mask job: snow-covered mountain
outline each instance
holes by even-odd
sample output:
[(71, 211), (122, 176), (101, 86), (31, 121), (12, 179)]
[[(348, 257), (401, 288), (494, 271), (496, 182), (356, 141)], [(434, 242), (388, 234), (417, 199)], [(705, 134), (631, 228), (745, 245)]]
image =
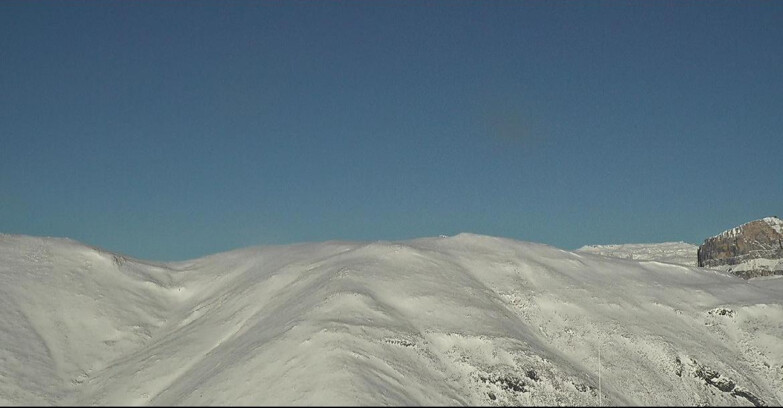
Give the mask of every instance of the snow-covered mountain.
[(697, 257), (698, 246), (683, 242), (667, 242), (663, 243), (618, 244), (612, 245), (591, 245), (583, 246), (575, 251), (579, 253), (589, 253), (618, 258), (637, 260), (652, 260), (688, 266), (698, 266)]
[(709, 267), (729, 272), (747, 279), (761, 276), (778, 275), (783, 275), (783, 220), (776, 217), (765, 217), (727, 230), (715, 236), (706, 239), (699, 248), (697, 254), (699, 266)]
[(783, 398), (783, 277), (746, 281), (718, 271), (659, 262), (619, 259), (585, 253), (574, 253), (544, 245), (462, 233), (452, 237), (419, 239), (401, 242), (331, 242), (241, 249), (185, 262), (152, 264), (65, 240), (0, 234), (0, 404), (201, 405), (292, 404), (407, 405), (508, 404), (781, 405)]

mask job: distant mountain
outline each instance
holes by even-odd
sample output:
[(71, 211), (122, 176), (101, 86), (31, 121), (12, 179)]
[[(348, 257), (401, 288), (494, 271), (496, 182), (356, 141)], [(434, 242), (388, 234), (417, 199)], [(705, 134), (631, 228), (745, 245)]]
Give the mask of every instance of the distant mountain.
[(727, 230), (713, 237), (707, 238), (698, 250), (698, 262), (699, 266), (714, 268), (730, 272), (746, 279), (754, 277), (783, 274), (783, 221), (776, 217), (767, 217), (762, 219), (749, 222), (740, 226)]
[(697, 252), (698, 246), (683, 242), (666, 242), (664, 243), (617, 244), (615, 245), (593, 245), (583, 246), (575, 251), (579, 253), (588, 253), (617, 258), (637, 260), (649, 260), (676, 264), (688, 266), (697, 266)]
[(177, 263), (152, 263), (93, 248), (71, 240), (0, 234), (0, 405), (599, 405), (781, 405), (783, 401), (783, 277), (745, 281), (724, 272), (655, 261), (618, 259), (583, 252), (575, 253), (545, 245), (470, 234), (395, 242), (335, 242), (248, 248)]

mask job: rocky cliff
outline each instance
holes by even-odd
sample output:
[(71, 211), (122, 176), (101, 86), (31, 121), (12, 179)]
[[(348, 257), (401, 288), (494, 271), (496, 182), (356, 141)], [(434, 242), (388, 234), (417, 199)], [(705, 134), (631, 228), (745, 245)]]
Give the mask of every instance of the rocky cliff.
[(728, 271), (746, 279), (760, 276), (775, 275), (783, 275), (783, 220), (776, 217), (768, 217), (753, 221), (728, 230), (716, 236), (706, 239), (697, 251), (698, 265), (702, 267), (709, 267)]

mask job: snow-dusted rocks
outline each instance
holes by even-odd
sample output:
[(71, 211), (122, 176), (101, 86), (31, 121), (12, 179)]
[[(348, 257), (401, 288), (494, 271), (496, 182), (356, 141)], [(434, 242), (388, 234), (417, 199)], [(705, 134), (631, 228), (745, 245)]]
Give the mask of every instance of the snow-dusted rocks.
[(699, 266), (721, 269), (733, 273), (746, 279), (760, 276), (775, 275), (783, 274), (783, 221), (776, 217), (768, 217), (753, 221), (725, 231), (718, 235), (705, 240), (698, 250), (698, 258)]
[(544, 245), (462, 233), (454, 237), (421, 239), (399, 242), (333, 242), (242, 249), (185, 262), (152, 263), (116, 255), (64, 239), (0, 235), (0, 405), (331, 405), (597, 405), (599, 401), (599, 351), (601, 401), (608, 405), (774, 405), (783, 404), (783, 278), (770, 277), (748, 282), (719, 271), (652, 261), (627, 260), (562, 250)]

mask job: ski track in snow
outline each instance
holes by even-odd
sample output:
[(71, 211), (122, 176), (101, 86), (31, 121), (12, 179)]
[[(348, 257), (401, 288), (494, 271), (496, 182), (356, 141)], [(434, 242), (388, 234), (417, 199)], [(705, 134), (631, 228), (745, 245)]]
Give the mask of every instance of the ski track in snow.
[(671, 256), (687, 255), (687, 244), (642, 251), (642, 258), (628, 259), (629, 247), (609, 249), (625, 253), (617, 259), (581, 249), (578, 254), (545, 245), (471, 234), (395, 242), (330, 242), (240, 249), (184, 262), (154, 263), (118, 255), (65, 239), (0, 234), (0, 405), (274, 405), (598, 405), (598, 349), (601, 353), (601, 399), (604, 405), (781, 405), (783, 394), (783, 277), (747, 281), (718, 271), (676, 264)]

